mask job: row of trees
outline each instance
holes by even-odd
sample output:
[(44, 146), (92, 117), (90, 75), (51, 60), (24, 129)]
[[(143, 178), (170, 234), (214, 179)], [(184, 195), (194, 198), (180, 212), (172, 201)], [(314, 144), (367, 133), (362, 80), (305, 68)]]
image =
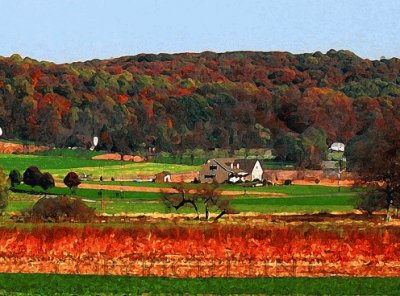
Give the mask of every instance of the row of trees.
[(27, 185), (32, 186), (30, 187), (40, 186), (42, 189), (47, 190), (55, 186), (55, 182), (53, 176), (47, 172), (43, 173), (35, 166), (31, 166), (25, 170), (22, 176), (18, 170), (12, 170), (9, 175), (9, 178), (11, 186), (19, 185), (23, 181)]
[[(9, 180), (11, 187), (15, 187), (15, 185), (21, 184), (21, 182), (32, 187), (39, 186), (46, 191), (50, 188), (54, 187), (55, 183), (53, 176), (49, 172), (42, 173), (36, 166), (32, 166), (25, 170), (23, 175), (17, 170), (12, 170), (9, 175)], [(63, 181), (66, 186), (72, 191), (79, 186), (81, 182), (78, 175), (74, 172), (69, 172), (65, 177)]]
[[(95, 217), (95, 208), (90, 208), (79, 198), (69, 198), (65, 196), (58, 196), (54, 197), (41, 199), (33, 205), (32, 209), (27, 211), (29, 221), (51, 221), (60, 222), (60, 221), (73, 219), (74, 221), (87, 222), (93, 221)], [(39, 186), (46, 191), (56, 185), (53, 177), (49, 172), (42, 173), (36, 166), (31, 166), (24, 171), (23, 175), (17, 170), (13, 170), (10, 172), (8, 178), (0, 169), (0, 209), (3, 210), (6, 208), (8, 201), (8, 195), (10, 187), (13, 188), (23, 182), (32, 187)], [(64, 179), (64, 184), (73, 192), (81, 183), (78, 175), (74, 172), (69, 172)]]
[(327, 144), (337, 141), (347, 143), (356, 137), (379, 129), (383, 117), (387, 114), (398, 117), (397, 113), (400, 90), (398, 74), (400, 70), (400, 61), (396, 59), (373, 61), (362, 59), (350, 52), (332, 50), (324, 54), (319, 52), (295, 55), (281, 52), (236, 52), (220, 54), (209, 52), (199, 54), (155, 55), (142, 55), (106, 60), (96, 60), (79, 63), (57, 65), (49, 62), (40, 62), (14, 55), (9, 58), (0, 57), (0, 125), (4, 130), (4, 136), (60, 146), (90, 146), (93, 135), (99, 135), (99, 149), (111, 150), (124, 153), (154, 147), (159, 151), (172, 152), (187, 149), (201, 148), (205, 150), (212, 148), (236, 149), (240, 148), (273, 147), (277, 150), (279, 159), (295, 161), (304, 167), (314, 167), (318, 160), (324, 158)]

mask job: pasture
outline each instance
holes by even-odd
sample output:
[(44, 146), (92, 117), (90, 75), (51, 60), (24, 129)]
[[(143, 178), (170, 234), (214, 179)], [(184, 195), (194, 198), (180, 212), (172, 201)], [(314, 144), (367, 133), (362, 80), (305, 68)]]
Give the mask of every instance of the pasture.
[(400, 283), (400, 279), (395, 277), (379, 278), (336, 277), (324, 278), (247, 278), (186, 278), (140, 277), (118, 276), (78, 275), (31, 274), (0, 274), (0, 294), (32, 295), (54, 295), (58, 294), (67, 295), (135, 295), (151, 293), (160, 294), (239, 294), (296, 295), (333, 295), (339, 292), (344, 295), (397, 295)]
[[(231, 204), (232, 208), (240, 212), (278, 213), (279, 212), (302, 213), (329, 212), (339, 211), (344, 212), (353, 210), (353, 196), (356, 194), (346, 187), (339, 193), (335, 187), (313, 186), (293, 185), (291, 186), (275, 186), (250, 188), (254, 190), (231, 198)], [(56, 187), (45, 191), (39, 187), (32, 188), (26, 185), (17, 185), (16, 189), (27, 192), (31, 191), (36, 194), (76, 195), (84, 199), (90, 207), (96, 207), (97, 212), (109, 214), (128, 213), (177, 213), (182, 214), (193, 213), (193, 209), (188, 206), (182, 208), (177, 211), (167, 208), (161, 200), (162, 195), (158, 192), (145, 192), (125, 191), (120, 195), (120, 191), (112, 190), (102, 190), (102, 196), (99, 195), (99, 190), (94, 189), (78, 188), (73, 194), (68, 188), (62, 187)], [(38, 199), (39, 195), (22, 194), (14, 193), (15, 198), (10, 199), (6, 212), (18, 212), (23, 210), (32, 205)], [(235, 188), (234, 185), (226, 185), (221, 188), (234, 191), (233, 189), (243, 190), (242, 186)], [(276, 197), (270, 195), (273, 193), (279, 193), (284, 195)], [(143, 186), (156, 183), (138, 183)], [(203, 206), (200, 202), (199, 207), (200, 211), (203, 212)], [(17, 197), (19, 195), (26, 196), (23, 200)], [(260, 194), (252, 194), (252, 192), (263, 193), (266, 195)], [(125, 186), (120, 186), (122, 191)]]
[[(6, 212), (19, 212), (32, 206), (35, 201), (39, 198), (39, 194), (75, 195), (82, 198), (91, 206), (96, 208), (99, 213), (113, 214), (122, 213), (160, 213), (177, 212), (168, 208), (161, 202), (161, 194), (157, 192), (145, 192), (125, 191), (128, 185), (132, 191), (136, 187), (145, 187), (153, 190), (159, 188), (169, 188), (175, 184), (163, 184), (147, 182), (119, 181), (110, 181), (112, 176), (117, 179), (124, 178), (134, 178), (138, 176), (153, 175), (164, 170), (174, 173), (184, 173), (198, 170), (199, 166), (184, 165), (163, 163), (135, 163), (107, 160), (92, 160), (91, 157), (100, 153), (81, 150), (56, 149), (48, 151), (39, 152), (34, 155), (20, 155), (0, 154), (0, 164), (7, 174), (11, 169), (18, 169), (22, 174), (27, 167), (34, 165), (38, 167), (42, 172), (49, 171), (59, 183), (70, 170), (79, 173), (92, 174), (94, 181), (83, 181), (88, 185), (93, 184), (97, 185), (104, 184), (101, 196), (98, 189), (79, 188), (72, 194), (68, 188), (53, 188), (45, 192), (39, 187), (32, 188), (25, 185), (20, 185), (15, 188), (21, 191), (36, 193), (31, 195), (26, 195), (23, 199), (15, 198), (19, 194), (13, 193)], [(353, 207), (353, 197), (356, 193), (349, 188), (343, 187), (338, 193), (338, 188), (314, 185), (310, 186), (301, 186), (297, 185), (285, 186), (250, 187), (244, 184), (225, 184), (220, 186), (221, 190), (239, 192), (231, 201), (232, 208), (240, 212), (278, 213), (278, 212), (305, 213), (343, 211), (351, 211)], [(183, 207), (177, 213), (193, 213), (193, 209), (189, 207)], [(106, 190), (107, 185), (115, 185), (119, 188), (115, 190)], [(283, 197), (271, 197), (276, 193), (284, 195)], [(103, 176), (105, 181), (99, 182), (99, 176)], [(194, 188), (199, 185), (189, 184)], [(203, 206), (200, 204), (200, 212)]]
[(79, 156), (76, 152), (70, 152), (64, 156), (46, 155), (26, 155), (0, 154), (0, 165), (4, 170), (7, 173), (13, 169), (17, 169), (22, 173), (30, 166), (37, 166), (43, 172), (47, 171), (52, 174), (55, 179), (62, 180), (68, 172), (73, 171), (80, 173), (92, 174), (94, 179), (98, 180), (100, 176), (108, 179), (115, 178), (133, 178), (140, 176), (153, 175), (162, 171), (166, 170), (172, 173), (184, 173), (198, 170), (198, 166), (176, 165), (157, 163), (136, 163), (108, 160), (94, 160)]

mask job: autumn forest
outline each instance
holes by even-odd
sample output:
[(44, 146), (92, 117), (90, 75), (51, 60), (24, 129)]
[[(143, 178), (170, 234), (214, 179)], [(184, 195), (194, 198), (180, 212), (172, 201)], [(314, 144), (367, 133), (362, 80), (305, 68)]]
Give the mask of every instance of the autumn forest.
[(375, 134), (388, 125), (400, 130), (400, 60), (396, 58), (376, 60), (362, 59), (351, 52), (330, 50), (325, 54), (320, 52), (300, 54), (293, 54), (286, 52), (249, 52), (161, 54), (143, 54), (106, 60), (95, 60), (65, 64), (38, 61), (16, 55), (9, 57), (0, 57), (0, 123), (6, 139), (17, 139), (61, 147), (90, 145), (93, 135), (99, 136), (99, 149), (127, 153), (153, 146), (159, 151), (171, 152), (197, 148), (206, 149), (221, 148), (230, 149), (267, 147), (274, 148), (277, 157), (283, 160), (312, 164), (313, 160), (323, 158), (329, 144), (338, 141), (350, 146), (359, 141), (368, 141), (369, 135)]

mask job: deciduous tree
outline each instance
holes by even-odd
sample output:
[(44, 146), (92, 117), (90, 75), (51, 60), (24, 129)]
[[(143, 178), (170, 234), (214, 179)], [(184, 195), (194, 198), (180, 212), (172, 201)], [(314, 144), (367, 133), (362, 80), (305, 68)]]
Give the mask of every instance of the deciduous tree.
[(39, 169), (35, 166), (30, 166), (32, 167), (27, 168), (24, 173), (23, 176), (23, 180), (24, 184), (28, 185), (32, 187), (39, 185), (39, 181), (42, 175), (42, 174)]
[(64, 181), (64, 183), (71, 191), (71, 192), (77, 187), (81, 184), (81, 182), (78, 175), (74, 172), (69, 172), (65, 177), (63, 181)]
[(4, 173), (2, 168), (0, 166), (0, 213), (1, 215), (6, 207), (7, 207), (8, 203), (8, 197), (9, 193), (10, 183), (7, 177)]
[(400, 133), (394, 128), (389, 128), (379, 131), (370, 131), (368, 136), (360, 137), (360, 139), (352, 144), (348, 153), (348, 159), (354, 173), (356, 173), (359, 181), (356, 185), (370, 188), (367, 192), (362, 193), (359, 197), (357, 204), (358, 208), (371, 212), (382, 208), (386, 208), (387, 212), (386, 220), (391, 220), (390, 211), (393, 206), (399, 207), (400, 183)]
[(22, 177), (20, 172), (17, 170), (12, 170), (9, 174), (9, 178), (11, 186), (14, 187), (15, 185), (19, 185), (22, 181)]

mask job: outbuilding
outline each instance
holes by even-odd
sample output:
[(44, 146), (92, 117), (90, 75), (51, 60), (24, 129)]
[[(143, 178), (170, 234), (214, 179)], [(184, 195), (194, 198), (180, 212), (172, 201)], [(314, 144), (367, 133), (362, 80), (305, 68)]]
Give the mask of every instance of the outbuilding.
[(171, 173), (167, 171), (163, 171), (161, 172), (157, 174), (156, 173), (156, 177), (155, 182), (158, 183), (167, 183), (171, 182)]

